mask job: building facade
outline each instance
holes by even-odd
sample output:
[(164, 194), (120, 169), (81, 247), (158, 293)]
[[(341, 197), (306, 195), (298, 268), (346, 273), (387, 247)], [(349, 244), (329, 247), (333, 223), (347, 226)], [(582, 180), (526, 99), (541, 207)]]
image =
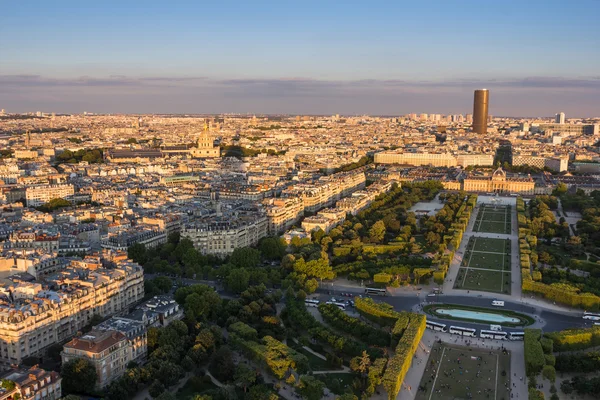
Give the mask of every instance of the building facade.
[(76, 359), (84, 359), (90, 362), (96, 370), (97, 374), (97, 385), (102, 388), (121, 376), (125, 372), (127, 364), (131, 361), (131, 345), (127, 338), (123, 333), (115, 331), (109, 331), (93, 330), (83, 336), (75, 338), (64, 345), (61, 355), (63, 364)]
[(534, 194), (535, 183), (531, 177), (525, 178), (507, 178), (506, 172), (499, 168), (490, 176), (469, 176), (463, 180), (463, 190), (473, 192), (500, 193), (509, 193)]

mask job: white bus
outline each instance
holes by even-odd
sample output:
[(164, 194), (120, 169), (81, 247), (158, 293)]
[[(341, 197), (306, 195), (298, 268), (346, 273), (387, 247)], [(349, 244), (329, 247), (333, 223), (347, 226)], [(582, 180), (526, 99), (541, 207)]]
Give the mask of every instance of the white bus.
[(596, 321), (600, 321), (600, 314), (596, 313), (584, 312), (583, 317), (583, 319), (586, 319)]
[(331, 304), (335, 305), (342, 310), (344, 310), (346, 309), (346, 305), (343, 303), (337, 302), (333, 302), (329, 301), (325, 303), (327, 304)]
[(524, 332), (510, 332), (509, 335), (510, 340), (515, 341), (520, 341), (524, 340)]
[(495, 331), (502, 331), (502, 327), (499, 325), (490, 325), (490, 330)]
[(306, 299), (305, 301), (305, 305), (308, 307), (319, 307), (317, 306), (321, 303), (320, 302), (319, 300), (311, 299)]
[(365, 287), (365, 294), (370, 295), (377, 295), (386, 296), (387, 294), (387, 293), (386, 289), (375, 288), (371, 288), (367, 287), (366, 289)]
[(496, 331), (488, 330), (481, 330), (480, 333), (480, 338), (487, 338), (499, 340), (506, 340), (508, 336), (507, 332)]
[(447, 332), (447, 328), (446, 324), (443, 324), (431, 321), (427, 321), (426, 324), (426, 328), (436, 331)]
[(464, 336), (472, 337), (476, 337), (476, 329), (460, 327), (456, 326), (450, 326), (449, 331), (452, 334), (456, 334)]
[(492, 302), (492, 306), (504, 307), (505, 303), (504, 301), (497, 300), (493, 300)]

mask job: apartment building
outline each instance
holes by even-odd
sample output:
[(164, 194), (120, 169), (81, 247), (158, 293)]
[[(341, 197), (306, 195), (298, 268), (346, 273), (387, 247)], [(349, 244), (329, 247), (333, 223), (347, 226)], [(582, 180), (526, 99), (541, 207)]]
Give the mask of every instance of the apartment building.
[(195, 248), (203, 254), (211, 254), (223, 257), (229, 255), (237, 248), (256, 245), (260, 239), (268, 235), (268, 220), (266, 215), (262, 214), (248, 214), (243, 216), (239, 215), (230, 219), (217, 219), (209, 221), (192, 223), (188, 224), (182, 228), (181, 236), (192, 241)]
[(417, 153), (405, 152), (405, 153), (386, 151), (375, 153), (374, 162), (378, 164), (401, 164), (417, 166), (449, 167), (457, 166), (457, 161), (456, 157), (448, 153), (427, 153), (421, 152)]
[(264, 204), (268, 221), (268, 229), (269, 235), (274, 235), (288, 229), (300, 220), (304, 214), (304, 204), (301, 198), (277, 198), (265, 200)]
[(554, 171), (559, 172), (567, 171), (568, 167), (568, 156), (560, 157), (553, 157), (537, 156), (531, 155), (524, 154), (520, 155), (513, 155), (512, 160), (512, 166), (519, 166), (526, 165), (536, 167), (542, 169), (546, 167)]
[(29, 207), (37, 207), (53, 199), (59, 198), (68, 199), (74, 195), (74, 186), (69, 184), (58, 184), (54, 185), (46, 185), (30, 186), (25, 189), (25, 195), (26, 205)]
[(1, 381), (9, 381), (14, 383), (14, 388), (10, 390), (4, 388), (0, 388), (0, 400), (15, 400), (19, 398), (25, 400), (57, 400), (61, 398), (62, 394), (62, 390), (61, 385), (62, 379), (58, 373), (54, 371), (47, 371), (36, 366), (29, 369), (21, 369), (13, 368), (0, 375)]
[(101, 240), (101, 248), (119, 251), (126, 251), (131, 246), (138, 243), (144, 245), (148, 248), (156, 247), (167, 242), (167, 231), (156, 228), (153, 228), (145, 226), (137, 226), (133, 228), (127, 230), (111, 233), (106, 237)]
[(142, 267), (130, 261), (115, 260), (113, 268), (99, 268), (93, 269), (70, 266), (55, 274), (45, 277), (46, 286), (38, 286), (29, 291), (23, 298), (14, 298), (15, 286), (6, 284), (1, 288), (6, 296), (0, 297), (0, 365), (7, 366), (14, 364), (18, 365), (26, 357), (41, 355), (48, 346), (61, 342), (73, 336), (89, 322), (93, 315), (110, 316), (128, 310), (129, 306), (141, 300), (144, 294), (143, 273)]
[(124, 333), (115, 331), (93, 330), (83, 336), (74, 338), (64, 345), (61, 355), (63, 364), (75, 359), (84, 359), (90, 362), (96, 370), (97, 374), (97, 384), (101, 389), (120, 376), (125, 372), (127, 364), (131, 361), (131, 344)]
[(146, 326), (143, 322), (130, 319), (126, 317), (113, 317), (94, 327), (95, 330), (102, 331), (114, 331), (119, 332), (125, 335), (130, 345), (128, 348), (130, 352), (127, 359), (140, 363), (147, 357), (147, 331)]

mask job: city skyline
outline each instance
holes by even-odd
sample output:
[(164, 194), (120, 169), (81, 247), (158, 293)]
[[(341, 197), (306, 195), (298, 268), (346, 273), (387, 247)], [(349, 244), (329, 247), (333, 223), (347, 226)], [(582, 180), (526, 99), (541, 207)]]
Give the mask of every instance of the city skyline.
[(59, 112), (142, 113), (222, 113), (359, 114), (398, 115), (412, 112), (469, 113), (472, 90), (485, 86), (495, 93), (492, 115), (517, 116), (553, 116), (558, 109), (572, 117), (595, 116), (600, 98), (600, 78), (594, 68), (600, 58), (597, 48), (600, 29), (593, 19), (600, 7), (597, 2), (583, 1), (571, 6), (557, 1), (478, 6), (472, 0), (450, 4), (435, 2), (425, 5), (380, 2), (369, 6), (362, 4), (303, 4), (303, 8), (269, 2), (211, 5), (182, 4), (174, 9), (157, 2), (144, 3), (144, 7), (107, 2), (98, 7), (80, 7), (65, 1), (58, 5), (38, 4), (30, 9), (11, 3), (3, 8), (0, 48), (5, 56), (0, 66), (0, 106), (15, 113), (40, 109)]

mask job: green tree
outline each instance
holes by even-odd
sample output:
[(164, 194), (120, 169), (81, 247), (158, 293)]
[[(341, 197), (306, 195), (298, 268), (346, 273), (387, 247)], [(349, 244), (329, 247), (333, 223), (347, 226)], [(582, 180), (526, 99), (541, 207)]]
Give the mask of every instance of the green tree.
[(381, 219), (373, 224), (369, 230), (369, 236), (371, 241), (377, 243), (378, 243), (382, 242), (385, 236), (386, 230), (385, 224)]
[(249, 247), (245, 247), (241, 248), (238, 248), (234, 250), (230, 257), (229, 262), (239, 268), (244, 268), (249, 269), (258, 266), (260, 262), (260, 251)]
[(146, 246), (140, 243), (136, 243), (128, 248), (128, 258), (129, 258), (138, 263), (144, 265), (147, 261)]
[(267, 237), (262, 239), (259, 243), (258, 248), (260, 252), (262, 257), (267, 260), (278, 261), (285, 255), (285, 251), (287, 246), (284, 240), (280, 238), (276, 237)]
[(209, 367), (211, 374), (221, 382), (227, 382), (231, 381), (234, 375), (236, 367), (231, 349), (227, 346), (221, 346), (213, 355)]
[(228, 289), (236, 293), (240, 293), (244, 291), (249, 287), (249, 283), (250, 275), (246, 269), (242, 268), (232, 269), (226, 279), (226, 284)]
[(86, 359), (73, 359), (63, 364), (61, 369), (62, 383), (62, 388), (65, 393), (69, 393), (92, 394), (96, 386), (97, 376), (95, 367)]
[(243, 389), (246, 394), (248, 387), (252, 385), (256, 380), (257, 376), (256, 371), (249, 367), (244, 364), (238, 364), (235, 371), (234, 376), (234, 380), (235, 384)]
[(297, 386), (296, 390), (299, 395), (304, 399), (309, 400), (320, 400), (323, 396), (323, 392), (326, 385), (321, 381), (312, 376), (304, 375), (300, 377), (300, 381)]
[(560, 196), (566, 193), (567, 193), (568, 189), (565, 183), (561, 182), (559, 182), (556, 186), (552, 193), (553, 196)]

